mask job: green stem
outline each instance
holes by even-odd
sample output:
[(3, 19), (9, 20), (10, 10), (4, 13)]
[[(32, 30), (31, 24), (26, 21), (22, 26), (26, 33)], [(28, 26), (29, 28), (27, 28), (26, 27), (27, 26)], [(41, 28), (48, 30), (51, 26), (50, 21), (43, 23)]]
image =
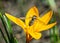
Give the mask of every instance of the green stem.
[(4, 35), (4, 34), (1, 29), (0, 27), (0, 31), (6, 43), (8, 43), (8, 42), (5, 36)]

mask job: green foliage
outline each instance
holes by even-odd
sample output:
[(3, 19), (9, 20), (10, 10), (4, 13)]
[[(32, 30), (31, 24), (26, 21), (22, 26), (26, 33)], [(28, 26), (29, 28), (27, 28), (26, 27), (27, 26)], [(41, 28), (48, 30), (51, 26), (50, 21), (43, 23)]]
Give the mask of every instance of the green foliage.
[[(8, 20), (6, 16), (0, 13), (0, 18), (4, 27), (5, 31), (7, 35), (8, 40), (7, 38), (6, 40), (6, 38), (1, 30), (0, 30), (5, 41), (7, 43), (10, 42), (8, 43), (18, 43), (18, 42), (14, 36), (13, 37), (13, 32), (11, 26), (9, 18)], [(8, 41), (8, 42), (7, 42), (7, 41)]]
[[(57, 25), (55, 26), (49, 31), (50, 33), (50, 42), (53, 43), (57, 43), (59, 40), (59, 30)], [(50, 22), (51, 23), (57, 20), (56, 19), (56, 18), (54, 14), (53, 17)]]

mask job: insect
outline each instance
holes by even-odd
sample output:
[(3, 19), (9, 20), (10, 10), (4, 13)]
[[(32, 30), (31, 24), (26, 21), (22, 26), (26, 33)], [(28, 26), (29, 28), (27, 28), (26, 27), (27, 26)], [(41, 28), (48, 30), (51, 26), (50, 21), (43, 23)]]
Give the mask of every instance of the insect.
[(32, 18), (32, 19), (29, 24), (29, 26), (31, 26), (36, 18), (35, 14)]

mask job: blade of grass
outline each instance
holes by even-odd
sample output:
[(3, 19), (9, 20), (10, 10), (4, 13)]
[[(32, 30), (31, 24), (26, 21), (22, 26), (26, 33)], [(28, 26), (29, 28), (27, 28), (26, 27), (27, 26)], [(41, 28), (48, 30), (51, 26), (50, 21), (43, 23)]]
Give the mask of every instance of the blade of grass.
[(49, 30), (50, 38), (50, 43), (52, 43), (52, 32), (53, 34), (52, 29)]
[(13, 38), (13, 34), (10, 34), (11, 38), (11, 43), (18, 43), (17, 39), (14, 37)]
[[(57, 43), (57, 39), (58, 41), (57, 36), (58, 32), (56, 31), (58, 31), (55, 25), (50, 31), (50, 34), (51, 38), (50, 39), (51, 43)], [(54, 14), (53, 17), (50, 22), (51, 23), (57, 20), (56, 19), (55, 15)]]
[(6, 24), (7, 30), (8, 30), (10, 35), (11, 43), (18, 43), (18, 41), (13, 37), (13, 33), (12, 28), (10, 22), (10, 21), (4, 14), (3, 17)]
[(57, 28), (53, 27), (53, 33), (54, 43), (57, 43), (57, 37), (55, 36), (57, 36), (55, 32), (55, 29)]
[(6, 43), (8, 43), (8, 41), (4, 35), (4, 34), (1, 29), (0, 27), (0, 31), (2, 35), (2, 36)]
[(3, 14), (3, 18), (6, 24), (7, 29), (9, 33), (10, 34), (14, 33), (13, 32), (11, 27), (10, 20), (4, 15)]
[(59, 43), (59, 31), (58, 26), (55, 26), (55, 33), (57, 37), (56, 36), (57, 40), (56, 38), (57, 43)]
[[(59, 31), (58, 26), (57, 24), (54, 28), (53, 26), (53, 30), (54, 42), (57, 43), (59, 39)], [(53, 15), (53, 21), (56, 21), (56, 15)], [(55, 14), (55, 13), (54, 12), (54, 14)]]
[(4, 27), (6, 33), (9, 41), (10, 43), (10, 37), (8, 32), (6, 28), (5, 22), (4, 21), (3, 16), (0, 12), (0, 18)]

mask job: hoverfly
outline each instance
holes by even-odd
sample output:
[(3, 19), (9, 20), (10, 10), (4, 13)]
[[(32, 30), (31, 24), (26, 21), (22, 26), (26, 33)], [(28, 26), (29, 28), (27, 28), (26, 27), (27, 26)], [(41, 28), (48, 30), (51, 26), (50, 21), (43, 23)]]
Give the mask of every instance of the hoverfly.
[(36, 18), (35, 14), (32, 18), (32, 19), (29, 24), (29, 26), (31, 26)]

